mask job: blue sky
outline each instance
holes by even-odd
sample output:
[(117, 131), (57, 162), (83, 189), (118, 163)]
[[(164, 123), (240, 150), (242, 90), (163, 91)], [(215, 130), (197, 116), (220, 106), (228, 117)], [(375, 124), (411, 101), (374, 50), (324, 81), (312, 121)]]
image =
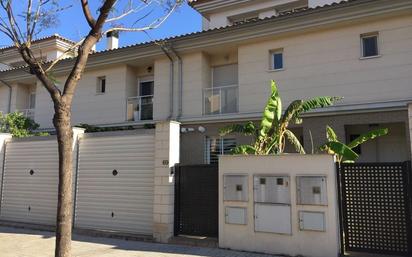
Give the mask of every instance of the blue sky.
[[(147, 33), (151, 36), (141, 32), (136, 32), (122, 33), (120, 36), (120, 45), (123, 46), (138, 43), (171, 36), (179, 35), (201, 30), (201, 19), (200, 15), (186, 4), (185, 4), (172, 14), (167, 21), (158, 28)], [(46, 36), (57, 33), (63, 36), (76, 41), (88, 32), (88, 26), (81, 12), (81, 8), (79, 5), (80, 0), (62, 0), (59, 2), (63, 5), (74, 5), (70, 8), (63, 12), (59, 16), (59, 24), (55, 27), (41, 31), (40, 37)], [(139, 26), (142, 26), (153, 20), (156, 17), (162, 16), (162, 10), (157, 9), (146, 18), (139, 22)], [(0, 45), (8, 45), (12, 42), (0, 32)], [(133, 23), (137, 16), (134, 16), (124, 22), (127, 24)], [(98, 50), (105, 47), (105, 40), (102, 40), (98, 45)], [(139, 14), (144, 16), (144, 13)], [(90, 1), (91, 3), (97, 1)]]

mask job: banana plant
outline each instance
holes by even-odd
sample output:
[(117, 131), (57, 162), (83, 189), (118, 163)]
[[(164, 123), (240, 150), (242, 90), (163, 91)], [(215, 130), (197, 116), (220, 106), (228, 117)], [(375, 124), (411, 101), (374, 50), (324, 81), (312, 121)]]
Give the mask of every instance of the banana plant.
[(298, 153), (305, 154), (305, 151), (298, 139), (289, 128), (290, 124), (302, 124), (301, 114), (317, 108), (321, 108), (333, 105), (337, 101), (341, 99), (340, 97), (328, 96), (318, 97), (307, 100), (295, 100), (288, 106), (282, 116), (282, 103), (276, 82), (271, 80), (271, 93), (263, 112), (263, 116), (259, 126), (250, 121), (245, 124), (237, 124), (228, 126), (220, 129), (220, 135), (223, 136), (233, 133), (239, 133), (248, 136), (252, 136), (252, 143), (249, 145), (240, 145), (231, 151), (235, 154), (253, 154), (257, 155), (280, 154), (284, 152), (287, 139), (292, 144)]
[(320, 147), (321, 151), (324, 151), (328, 153), (336, 156), (336, 161), (339, 163), (353, 163), (360, 157), (353, 149), (358, 146), (368, 141), (376, 138), (382, 136), (387, 135), (389, 131), (387, 128), (378, 129), (370, 131), (361, 135), (352, 141), (348, 144), (343, 144), (345, 143), (340, 142), (333, 128), (328, 125), (326, 128), (326, 134), (328, 142)]

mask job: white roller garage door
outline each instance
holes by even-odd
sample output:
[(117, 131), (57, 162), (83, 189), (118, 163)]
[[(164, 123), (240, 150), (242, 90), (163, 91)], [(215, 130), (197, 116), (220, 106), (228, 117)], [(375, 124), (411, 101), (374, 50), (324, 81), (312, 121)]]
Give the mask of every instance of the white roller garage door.
[(23, 140), (14, 140), (6, 144), (6, 152), (0, 216), (0, 220), (38, 224), (55, 225), (57, 202), (58, 174), (58, 162), (57, 141), (52, 137), (47, 137), (48, 140), (31, 141)]
[(152, 235), (153, 218), (154, 170), (154, 133), (144, 133), (124, 135), (116, 135), (104, 133), (103, 135), (86, 136), (80, 140), (76, 205), (75, 228), (106, 230), (148, 235)]

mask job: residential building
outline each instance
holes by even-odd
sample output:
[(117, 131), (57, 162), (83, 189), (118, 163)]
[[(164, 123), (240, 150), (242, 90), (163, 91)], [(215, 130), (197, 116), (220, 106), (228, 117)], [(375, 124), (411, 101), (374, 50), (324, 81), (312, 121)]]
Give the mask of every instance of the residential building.
[[(308, 152), (326, 141), (325, 125), (333, 126), (341, 140), (348, 141), (362, 133), (378, 127), (386, 127), (390, 129), (389, 135), (365, 144), (359, 149), (360, 161), (402, 161), (411, 159), (411, 106), (408, 113), (408, 104), (412, 103), (412, 2), (408, 0), (350, 0), (332, 4), (328, 1), (279, 1), (249, 0), (239, 1), (200, 0), (189, 3), (203, 15), (203, 31), (165, 39), (160, 43), (151, 42), (116, 48), (116, 42), (107, 50), (91, 54), (86, 71), (79, 84), (73, 104), (73, 125), (84, 123), (101, 126), (141, 126), (165, 120), (176, 120), (182, 123), (181, 148), (181, 164), (214, 163), (217, 159), (217, 155), (229, 152), (233, 146), (250, 142), (250, 138), (236, 135), (223, 138), (219, 137), (218, 129), (227, 125), (251, 120), (258, 122), (269, 93), (269, 81), (277, 80), (285, 106), (293, 100), (325, 95), (345, 97), (336, 106), (314, 111), (305, 115), (303, 124), (293, 128)], [(28, 92), (35, 92), (35, 106), (30, 106), (28, 94), (20, 97), (17, 90), (11, 101), (12, 111), (33, 107), (34, 119), (44, 129), (52, 129), (52, 105), (48, 92), (23, 68), (11, 68), (0, 72), (0, 79), (13, 87), (24, 88)], [(72, 63), (71, 59), (60, 62), (55, 71), (58, 81), (62, 81)], [(0, 110), (7, 112), (8, 87), (0, 85)]]

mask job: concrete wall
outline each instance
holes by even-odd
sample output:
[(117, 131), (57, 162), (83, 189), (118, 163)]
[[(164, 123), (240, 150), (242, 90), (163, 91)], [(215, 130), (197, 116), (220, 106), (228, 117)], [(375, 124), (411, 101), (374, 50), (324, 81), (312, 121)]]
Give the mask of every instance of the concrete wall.
[[(292, 155), (270, 156), (221, 156), (219, 164), (219, 246), (225, 248), (279, 254), (284, 254), (293, 256), (298, 255), (313, 257), (329, 257), (338, 256), (339, 246), (339, 230), (335, 164), (332, 157), (327, 155)], [(254, 223), (254, 209), (253, 176), (258, 174), (263, 175), (273, 175), (290, 176), (291, 221), (292, 225), (292, 231), (291, 235), (255, 232)], [(327, 206), (307, 205), (297, 205), (297, 195), (296, 176), (300, 175), (311, 176), (325, 176), (327, 185)], [(248, 174), (248, 202), (223, 201), (223, 178), (224, 174)], [(326, 229), (324, 232), (306, 231), (299, 230), (298, 211), (325, 212)], [(225, 210), (227, 206), (234, 207), (247, 207), (247, 225), (241, 225), (225, 224)]]
[(173, 177), (171, 174), (172, 168), (177, 163), (179, 163), (180, 131), (180, 124), (175, 122), (162, 122), (156, 124), (155, 145), (155, 174), (154, 197), (154, 205), (153, 216), (154, 222), (153, 235), (156, 241), (160, 242), (167, 243), (173, 235), (174, 223), (174, 184)]

